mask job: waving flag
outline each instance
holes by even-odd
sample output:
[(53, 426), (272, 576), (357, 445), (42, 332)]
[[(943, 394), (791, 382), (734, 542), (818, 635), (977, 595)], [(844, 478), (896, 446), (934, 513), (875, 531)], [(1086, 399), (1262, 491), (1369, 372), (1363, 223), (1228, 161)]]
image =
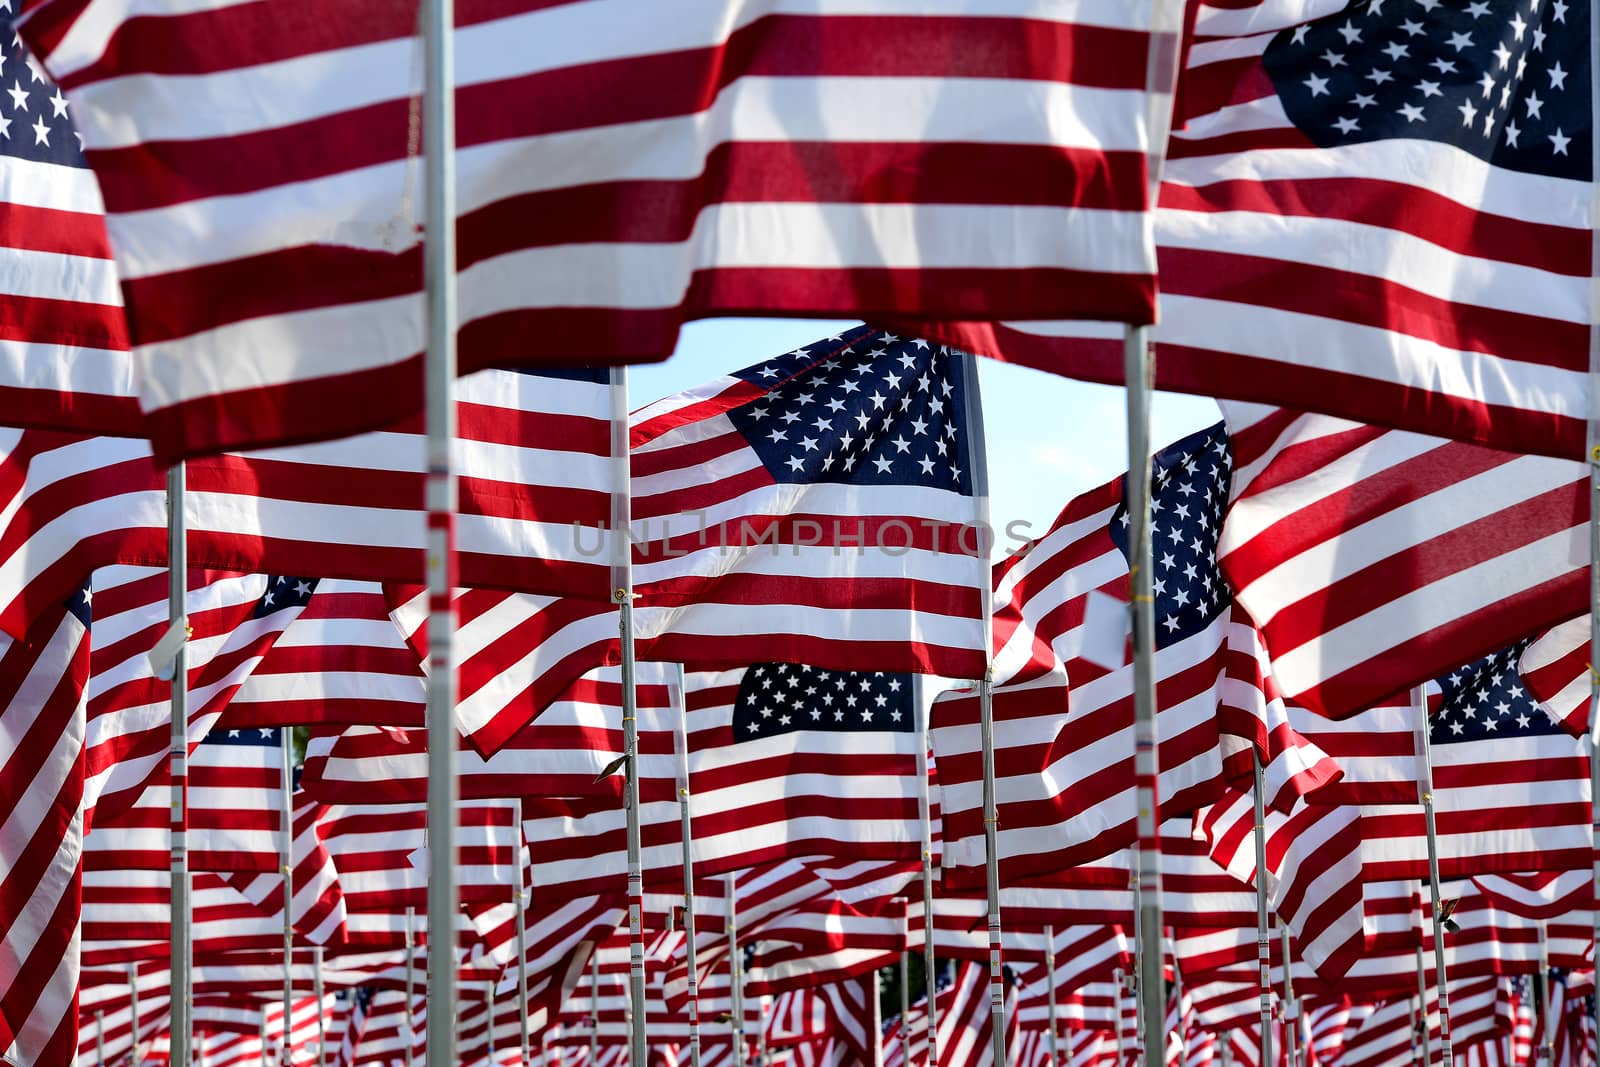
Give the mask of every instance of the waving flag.
[[(1164, 169), (1155, 229), (1162, 294), (1157, 387), (1280, 405), (1510, 449), (1573, 458), (1583, 456), (1588, 405), (1592, 115), (1589, 11), (1579, 2), (1330, 5), (1315, 9), (1237, 3), (1203, 8), (1178, 86), (1183, 108)], [(971, 350), (1100, 381), (1122, 381), (1120, 331), (1086, 331), (1077, 323), (918, 325), (924, 333)]]
[(85, 718), (83, 696), (89, 673), (89, 596), (86, 589), (42, 622), (31, 643), (0, 638), (0, 828), (0, 957), (9, 962), (0, 971), (0, 1055), (22, 1067), (64, 1067), (72, 1062), (77, 1044), (79, 973), (79, 930), (82, 869)]
[(1586, 611), (1588, 584), (1588, 472), (1578, 463), (1523, 455), (1290, 411), (1229, 404), (1224, 406), (1236, 462), (1233, 495), (1218, 548), (1220, 565), (1236, 597), (1264, 635), (1274, 673), (1289, 703), (1334, 717), (1352, 714), (1522, 637)]
[(978, 521), (985, 518), (982, 424), (971, 356), (863, 326), (644, 408), (632, 417), (632, 515), (638, 531), (633, 557), (640, 656), (708, 668), (781, 660), (838, 670), (902, 671), (977, 678), (985, 670), (982, 584), (989, 580)]
[[(1107, 0), (1065, 9), (1037, 0), (1002, 5), (962, 0), (927, 14), (879, 1), (836, 14), (798, 3), (752, 12), (724, 0), (697, 0), (665, 18), (619, 22), (598, 9), (564, 6), (464, 17), (458, 29), (462, 368), (596, 360), (628, 362), (665, 358), (684, 319), (719, 314), (1078, 316), (1146, 323), (1153, 314), (1145, 90), (1150, 8)], [(404, 416), (421, 406), (422, 286), (413, 108), (414, 7), (398, 2), (320, 13), (315, 33), (289, 33), (251, 7), (201, 15), (173, 2), (131, 18), (73, 0), (40, 6), (22, 28), (67, 93), (101, 185), (130, 315), (140, 398), (162, 457), (346, 434)], [(202, 122), (161, 104), (196, 79), (242, 106)], [(288, 90), (265, 77), (272, 68), (302, 71)], [(550, 41), (581, 42), (575, 50), (542, 51)]]
[(1576, 736), (1584, 736), (1589, 730), (1593, 683), (1590, 668), (1590, 618), (1586, 614), (1551, 628), (1528, 645), (1517, 668), (1534, 699), (1556, 714), (1566, 728)]

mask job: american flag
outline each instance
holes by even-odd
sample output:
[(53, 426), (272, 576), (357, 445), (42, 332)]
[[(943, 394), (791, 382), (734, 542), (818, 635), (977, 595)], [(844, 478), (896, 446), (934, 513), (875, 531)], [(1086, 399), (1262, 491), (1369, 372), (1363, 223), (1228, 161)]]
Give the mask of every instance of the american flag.
[(1588, 588), (1588, 472), (1580, 463), (1521, 455), (1315, 415), (1229, 403), (1224, 405), (1236, 463), (1234, 495), (1219, 545), (1220, 564), (1239, 601), (1262, 630), (1275, 674), (1289, 703), (1332, 716), (1353, 714), (1454, 667), (1585, 611)]
[(1481, 893), (1499, 907), (1514, 915), (1531, 920), (1549, 920), (1571, 912), (1593, 907), (1593, 884), (1589, 872), (1581, 870), (1562, 871), (1486, 874), (1474, 876), (1473, 881)]
[(1590, 669), (1590, 617), (1586, 614), (1553, 627), (1533, 640), (1524, 651), (1518, 670), (1533, 697), (1557, 715), (1567, 729), (1576, 736), (1585, 736), (1590, 730), (1590, 707), (1593, 685)]
[[(270, 728), (212, 731), (192, 750), (188, 766), (186, 820), (189, 868), (198, 871), (278, 872), (281, 866), (282, 746), (280, 730)], [(89, 869), (116, 871), (123, 868), (170, 869), (171, 780), (164, 763), (157, 766), (147, 787), (130, 808), (98, 819), (85, 840), (85, 863)]]
[[(838, 14), (790, 4), (755, 16), (720, 0), (698, 0), (667, 17), (620, 23), (598, 10), (557, 8), (465, 19), (455, 35), (465, 82), (457, 89), (462, 368), (664, 358), (683, 319), (719, 314), (1061, 316), (1148, 322), (1153, 314), (1145, 88), (1150, 10), (1106, 0), (1064, 11), (1042, 0), (993, 5), (961, 0), (924, 14), (881, 0)], [(163, 457), (347, 434), (420, 408), (421, 273), (412, 6), (393, 1), (359, 13), (323, 13), (315, 35), (271, 31), (253, 10), (200, 18), (175, 2), (125, 25), (65, 3), (41, 5), (22, 26), (46, 65), (67, 90), (102, 188), (131, 322), (140, 399)], [(206, 95), (252, 102), (221, 120), (212, 109), (169, 111), (159, 100), (191, 77), (207, 78)], [(263, 79), (274, 62), (305, 73), (288, 90)], [(87, 27), (118, 46), (85, 54), (77, 43)], [(572, 46), (548, 55), (531, 45), (558, 41)]]
[[(606, 372), (552, 370), (544, 372), (485, 371), (462, 379), (458, 390), (455, 462), (461, 475), (456, 531), (461, 580), (467, 585), (603, 597), (609, 588), (608, 526), (618, 479), (611, 453), (612, 388)], [(191, 567), (315, 574), (366, 580), (410, 581), (423, 570), (425, 437), (419, 419), (410, 419), (377, 431), (327, 443), (210, 457), (188, 464), (185, 506)], [(8, 594), (0, 618), (9, 628), (65, 594), (84, 573), (107, 563), (165, 565), (167, 516), (164, 475), (143, 440), (12, 429), (0, 431), (0, 447), (12, 468), (0, 494), (8, 532), (0, 547), (0, 577)]]
[[(1178, 89), (1185, 108), (1167, 156), (1155, 225), (1163, 315), (1151, 338), (1170, 356), (1157, 364), (1157, 387), (1283, 405), (1524, 451), (1578, 458), (1583, 452), (1588, 405), (1591, 145), (1589, 11), (1571, 0), (1444, 0), (1424, 6), (1380, 2), (1320, 5), (1218, 4), (1198, 19)], [(1120, 336), (1067, 323), (928, 324), (926, 333), (971, 350), (1096, 380), (1122, 381)]]
[(0, 1055), (22, 1067), (61, 1067), (72, 1062), (77, 1044), (79, 973), (79, 926), (82, 870), (85, 719), (83, 697), (89, 673), (89, 598), (86, 590), (39, 622), (30, 642), (0, 637), (0, 828), (0, 954), (8, 963), (0, 971)]
[[(331, 855), (321, 839), (322, 822), (329, 810), (298, 788), (293, 796), (292, 819), (292, 878), (290, 887), (291, 924), (298, 935), (311, 944), (338, 944), (345, 940), (345, 909), (341, 883)], [(283, 879), (281, 875), (238, 871), (223, 873), (223, 878), (266, 915), (281, 919), (283, 908)]]
[(916, 859), (921, 853), (919, 802), (920, 686), (910, 675), (882, 672), (829, 671), (792, 663), (760, 663), (741, 670), (687, 673), (684, 694), (695, 871), (708, 875), (782, 858), (815, 854), (868, 859)]
[[(141, 567), (110, 567), (95, 572), (90, 587), (99, 604), (92, 634), (87, 711), (88, 826), (102, 808), (108, 814), (131, 807), (168, 757), (171, 737), (170, 683), (158, 678), (148, 656), (167, 629), (167, 570)], [(188, 734), (191, 753), (211, 729), (230, 699), (283, 630), (305, 606), (318, 582), (285, 575), (235, 575), (193, 571), (189, 572), (187, 665), (190, 696)]]
[(984, 583), (989, 581), (978, 522), (986, 518), (981, 417), (971, 356), (861, 326), (646, 407), (632, 417), (633, 574), (639, 605), (635, 617), (641, 657), (711, 668), (780, 660), (842, 670), (912, 671), (959, 678), (981, 676), (985, 667)]
[[(1055, 870), (1129, 846), (1134, 836), (1133, 668), (1125, 652), (1129, 576), (1125, 504), (1120, 479), (1071, 501), (1046, 537), (997, 569), (997, 641), (1004, 642), (999, 657), (1023, 679), (994, 691), (996, 790), (1002, 811), (999, 840), (1002, 862), (1018, 875)], [(1215, 799), (1228, 777), (1249, 779), (1252, 747), (1263, 757), (1279, 808), (1337, 775), (1337, 768), (1291, 729), (1257, 633), (1233, 602), (1217, 567), (1216, 548), (1232, 470), (1228, 439), (1220, 425), (1172, 444), (1154, 458), (1152, 482), (1160, 795), (1164, 814), (1179, 814)], [(984, 867), (977, 695), (949, 691), (934, 704), (932, 739), (940, 768), (947, 841), (947, 868), (971, 877)], [(1043, 673), (1019, 664), (1053, 663)]]

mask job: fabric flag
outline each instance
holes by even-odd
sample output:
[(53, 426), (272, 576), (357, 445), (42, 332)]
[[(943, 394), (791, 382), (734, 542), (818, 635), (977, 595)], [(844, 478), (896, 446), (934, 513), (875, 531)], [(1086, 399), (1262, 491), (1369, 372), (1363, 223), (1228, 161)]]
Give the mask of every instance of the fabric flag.
[(838, 672), (785, 663), (762, 663), (740, 670), (685, 675), (685, 707), (695, 871), (710, 874), (791, 856), (815, 854), (866, 859), (916, 860), (921, 855), (918, 724), (926, 711), (917, 706), (921, 686), (911, 676), (881, 672)]
[(1296, 412), (1227, 403), (1225, 408), (1235, 461), (1233, 496), (1217, 553), (1228, 583), (1265, 638), (1274, 673), (1289, 703), (1335, 717), (1356, 713), (1457, 666), (1585, 611), (1588, 592), (1588, 472), (1578, 463), (1526, 456)]
[[(1158, 362), (1156, 387), (1282, 405), (1511, 449), (1572, 458), (1583, 456), (1588, 408), (1592, 118), (1588, 9), (1564, 0), (1536, 5), (1295, 5), (1219, 4), (1202, 8), (1179, 84), (1181, 108), (1162, 178), (1155, 229), (1162, 291), (1162, 321), (1151, 337), (1169, 357)], [(971, 350), (1095, 380), (1122, 381), (1120, 337), (1070, 324), (1014, 323), (927, 327), (927, 334)]]
[(89, 674), (89, 596), (86, 589), (41, 622), (30, 643), (0, 637), (0, 962), (0, 1056), (19, 1067), (65, 1067), (73, 1062), (77, 1046), (79, 975), (79, 927), (82, 870), (85, 715), (83, 697)]
[[(281, 869), (282, 741), (280, 730), (261, 728), (242, 730), (212, 730), (192, 751), (188, 764), (186, 823), (188, 860), (191, 871), (277, 872)], [(165, 761), (156, 766), (147, 786), (130, 808), (112, 815), (101, 814), (86, 841), (85, 861), (90, 869), (111, 870), (130, 868), (169, 870), (171, 861), (171, 781)]]
[[(88, 692), (86, 822), (91, 829), (101, 807), (108, 815), (132, 806), (170, 752), (170, 682), (158, 678), (149, 656), (168, 627), (168, 576), (165, 568), (113, 567), (94, 572), (92, 591), (100, 604), (93, 633)], [(234, 575), (195, 571), (189, 572), (188, 623), (189, 743), (192, 750), (206, 735), (236, 691), (287, 625), (299, 615), (317, 585), (316, 580), (279, 575)]]
[(1593, 685), (1590, 669), (1590, 618), (1585, 615), (1551, 628), (1528, 645), (1518, 666), (1518, 671), (1532, 696), (1545, 707), (1555, 713), (1567, 729), (1576, 736), (1584, 736), (1590, 730), (1590, 707)]
[(1555, 872), (1533, 872), (1477, 875), (1472, 879), (1479, 891), (1496, 906), (1520, 917), (1540, 921), (1547, 921), (1581, 908), (1586, 909), (1593, 907), (1593, 885), (1588, 871), (1575, 870)]
[[(454, 461), (461, 476), (456, 531), (461, 580), (466, 584), (553, 594), (608, 596), (610, 555), (607, 531), (620, 468), (612, 459), (611, 421), (616, 394), (606, 372), (552, 370), (540, 372), (485, 371), (460, 380)], [(335, 442), (205, 458), (188, 464), (185, 503), (190, 566), (238, 571), (309, 573), (367, 580), (410, 581), (423, 570), (425, 434), (415, 418)], [(93, 568), (113, 563), (165, 565), (167, 522), (165, 480), (145, 441), (16, 429), (0, 431), (6, 465), (0, 483), (0, 624), (62, 598)]]
[(971, 356), (862, 326), (648, 406), (632, 416), (633, 575), (639, 604), (635, 615), (641, 657), (711, 668), (779, 660), (839, 670), (886, 670), (978, 678), (984, 671), (984, 616), (986, 485), (980, 406)]
[[(1064, 10), (1039, 0), (994, 4), (957, 0), (925, 14), (880, 1), (840, 14), (789, 3), (756, 16), (722, 0), (700, 0), (645, 25), (566, 5), (466, 18), (454, 35), (461, 68), (458, 176), (463, 368), (665, 358), (682, 320), (711, 314), (1061, 316), (1149, 322), (1154, 310), (1153, 254), (1148, 217), (1147, 8), (1107, 0)], [(72, 0), (42, 5), (22, 23), (30, 44), (66, 90), (106, 200), (109, 231), (130, 312), (139, 395), (162, 458), (363, 430), (419, 409), (423, 314), (414, 65), (415, 10), (401, 2), (319, 14), (316, 32), (290, 32), (250, 10), (198, 16), (177, 2), (128, 18)], [(185, 120), (162, 103), (197, 79), (241, 107), (207, 121)], [(483, 103), (542, 100), (483, 123)], [(299, 72), (288, 90), (264, 77), (277, 64)], [(998, 166), (1014, 179), (998, 191), (990, 179)], [(552, 41), (583, 42), (578, 49), (542, 50)]]
[[(322, 840), (321, 828), (328, 809), (298, 789), (293, 796), (292, 821), (292, 878), (290, 886), (291, 922), (294, 930), (307, 942), (314, 944), (337, 944), (344, 940), (345, 910), (341, 883), (331, 855)], [(283, 911), (283, 879), (281, 873), (260, 873), (237, 871), (224, 873), (221, 877), (267, 916), (281, 918)]]

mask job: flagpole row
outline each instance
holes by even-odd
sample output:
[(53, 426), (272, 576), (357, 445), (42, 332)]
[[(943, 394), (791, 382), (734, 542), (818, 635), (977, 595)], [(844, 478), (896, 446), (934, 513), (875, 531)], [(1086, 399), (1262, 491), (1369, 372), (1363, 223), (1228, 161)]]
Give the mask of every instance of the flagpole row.
[(1047, 974), (1048, 994), (1048, 1028), (1047, 1041), (1049, 1056), (1049, 1067), (1060, 1067), (1058, 1044), (1058, 1015), (1053, 924), (1047, 924), (1044, 931), (1045, 941), (1045, 969)]
[(1277, 920), (1280, 934), (1284, 974), (1283, 1018), (1285, 1023), (1285, 1054), (1288, 1067), (1297, 1067), (1302, 1061), (1298, 1030), (1299, 1006), (1294, 993), (1290, 939), (1289, 932), (1280, 915)]
[(458, 896), (456, 849), (458, 793), (454, 708), (456, 703), (454, 590), (456, 583), (455, 520), (458, 496), (452, 453), (456, 420), (455, 394), (457, 325), (454, 19), (454, 0), (422, 0), (419, 16), (424, 50), (423, 139), (426, 202), (424, 238), (425, 321), (424, 395), (427, 465), (425, 494), (427, 507), (426, 574), (429, 595), (427, 709), (428, 764), (427, 819), (429, 869), (428, 888), (427, 1061), (440, 1067), (456, 1063), (456, 929)]
[[(929, 716), (921, 675), (911, 675), (914, 688), (914, 713), (918, 718), (918, 738), (919, 825), (922, 858), (921, 875), (924, 918), (924, 948), (926, 1012), (928, 1037), (927, 1064), (937, 1063), (936, 954), (931, 813), (929, 743)], [(906, 1067), (912, 1067), (908, 1054)]]
[(1419, 1020), (1416, 1032), (1419, 1036), (1420, 1053), (1419, 1067), (1428, 1067), (1431, 1061), (1431, 1035), (1426, 1012), (1426, 980), (1424, 952), (1420, 944), (1415, 948), (1418, 995), (1417, 999)]
[(1271, 1032), (1272, 992), (1270, 977), (1270, 944), (1268, 930), (1268, 891), (1265, 874), (1265, 828), (1264, 773), (1259, 754), (1252, 749), (1254, 780), (1253, 787), (1255, 868), (1256, 872), (1257, 938), (1260, 1002), (1261, 1037), (1261, 1065), (1272, 1064), (1272, 1036)]
[(1130, 607), (1134, 665), (1135, 761), (1141, 926), (1139, 971), (1140, 1017), (1146, 1040), (1144, 1051), (1146, 1067), (1163, 1067), (1163, 1051), (1154, 1036), (1162, 1032), (1164, 1017), (1160, 845), (1158, 823), (1158, 741), (1154, 679), (1155, 626), (1151, 544), (1149, 415), (1153, 361), (1146, 327), (1126, 327), (1124, 335), (1124, 371), (1126, 387), (1129, 470), (1127, 481), (1129, 529)]
[(1444, 923), (1442, 910), (1431, 760), (1430, 730), (1425, 689), (1417, 686), (1412, 693), (1416, 720), (1415, 742), (1419, 798), (1423, 808), (1426, 831), (1436, 979), (1443, 1067), (1453, 1067), (1453, 1049), (1450, 1029), (1449, 1006), (1444, 948)]
[(167, 470), (169, 635), (176, 642), (171, 663), (171, 725), (169, 761), (171, 792), (170, 853), (170, 907), (171, 915), (170, 976), (170, 1064), (174, 1067), (188, 1067), (191, 1031), (188, 992), (192, 977), (190, 970), (190, 905), (187, 847), (188, 685), (186, 646), (188, 633), (187, 603), (186, 466), (180, 461)]
[(407, 907), (406, 912), (405, 935), (404, 940), (406, 960), (405, 969), (405, 997), (404, 1016), (407, 1033), (404, 1055), (405, 1067), (413, 1067), (415, 1038), (414, 1000), (415, 958), (413, 930), (414, 922), (414, 908)]
[(688, 982), (687, 1005), (691, 1067), (701, 1067), (701, 1045), (699, 1021), (699, 986), (698, 982), (690, 782), (685, 695), (687, 689), (683, 664), (678, 664), (676, 675), (678, 681), (676, 743), (678, 762), (678, 786), (680, 805), (681, 841), (684, 884), (684, 928)]
[(524, 848), (522, 799), (513, 798), (513, 831), (512, 838), (515, 848), (514, 866), (516, 879), (514, 897), (516, 907), (515, 924), (519, 1033), (519, 1043), (522, 1065), (527, 1066), (531, 1052), (531, 1028), (528, 999), (526, 911), (529, 901), (526, 881), (527, 871), (523, 859)]
[(294, 893), (292, 872), (293, 868), (292, 791), (292, 756), (288, 731), (280, 727), (279, 732), (280, 764), (280, 833), (281, 871), (283, 890), (283, 917), (282, 930), (284, 957), (282, 998), (285, 1026), (282, 1037), (284, 1063), (289, 1064), (291, 1036), (289, 1023), (291, 1018), (293, 998), (293, 945), (292, 904)]

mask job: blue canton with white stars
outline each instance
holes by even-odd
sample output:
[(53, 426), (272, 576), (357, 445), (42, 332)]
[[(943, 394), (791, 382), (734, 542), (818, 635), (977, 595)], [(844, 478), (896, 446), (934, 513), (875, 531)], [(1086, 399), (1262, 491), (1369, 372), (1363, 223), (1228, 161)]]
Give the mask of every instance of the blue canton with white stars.
[(1398, 138), (1416, 138), (1452, 144), (1499, 167), (1548, 176), (1587, 180), (1591, 172), (1588, 0), (1366, 0), (1334, 15), (1277, 34), (1264, 55), (1264, 65), (1292, 122), (1316, 143), (1325, 147)]
[[(1157, 648), (1164, 648), (1203, 631), (1231, 604), (1231, 594), (1217, 565), (1217, 549), (1223, 515), (1229, 502), (1232, 468), (1231, 453), (1225, 428), (1222, 423), (1191, 435), (1157, 453), (1152, 462), (1152, 548)], [(1130, 540), (1125, 481), (1124, 500), (1111, 519), (1110, 535), (1121, 552), (1128, 558)]]
[(90, 586), (87, 582), (65, 602), (67, 610), (76, 617), (82, 626), (86, 629), (90, 627), (92, 622), (92, 594)]
[(249, 747), (279, 747), (281, 732), (279, 728), (252, 727), (246, 728), (211, 730), (203, 740), (202, 744), (214, 746)]
[(732, 716), (732, 728), (736, 740), (748, 740), (805, 730), (833, 732), (911, 732), (914, 728), (913, 687), (910, 675), (900, 673), (832, 671), (788, 663), (764, 663), (749, 667), (741, 681)]
[(305, 607), (320, 580), (283, 575), (268, 575), (266, 589), (253, 610), (252, 617), (258, 619), (279, 610), (295, 607)]
[(82, 142), (71, 121), (68, 101), (24, 46), (12, 26), (16, 0), (0, 0), (0, 155), (33, 161), (86, 168), (82, 152)]
[(835, 483), (857, 485), (921, 485), (972, 495), (972, 471), (960, 361), (972, 357), (920, 339), (900, 338), (865, 325), (737, 373), (735, 377), (767, 389), (766, 394), (727, 413), (774, 480), (784, 483)]
[(1554, 716), (1528, 692), (1516, 668), (1524, 649), (1532, 642), (1530, 638), (1466, 666), (1439, 680), (1443, 698), (1442, 708), (1432, 716), (1430, 735), (1432, 743), (1439, 744), (1509, 737), (1525, 737), (1560, 734), (1565, 732)]

